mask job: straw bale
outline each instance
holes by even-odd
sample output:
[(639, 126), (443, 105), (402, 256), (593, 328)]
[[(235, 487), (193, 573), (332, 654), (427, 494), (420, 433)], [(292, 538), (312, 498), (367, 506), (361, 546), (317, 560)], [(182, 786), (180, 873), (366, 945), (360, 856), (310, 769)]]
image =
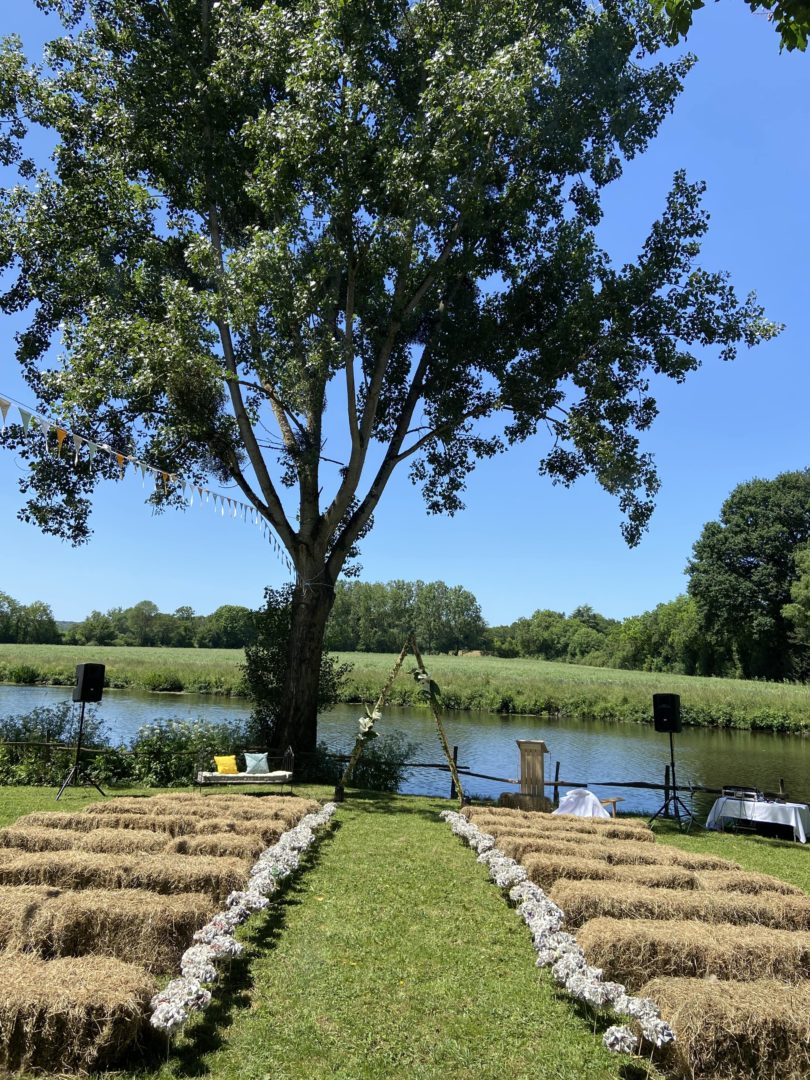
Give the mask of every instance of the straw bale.
[[(249, 833), (242, 835), (205, 833), (197, 835), (179, 837), (167, 842), (164, 851), (187, 855), (223, 857), (230, 856), (246, 859), (253, 862), (270, 843), (265, 829), (264, 836)], [(277, 838), (284, 830), (284, 825), (279, 823), (276, 834)]]
[(20, 956), (4, 959), (0, 984), (0, 1069), (27, 1071), (37, 1069), (60, 1073), (101, 1068), (121, 1058), (134, 1047), (147, 1031), (149, 1001), (157, 988), (154, 978), (138, 966), (107, 958), (72, 958), (47, 961), (35, 957)]
[(804, 1080), (810, 1075), (810, 983), (806, 982), (793, 986), (767, 979), (745, 982), (718, 982), (708, 979), (654, 978), (639, 993), (656, 1001), (676, 1033), (676, 1041), (669, 1046), (666, 1057), (669, 1068), (678, 1075), (700, 1080)]
[(810, 978), (810, 932), (724, 924), (709, 924), (691, 920), (656, 920), (597, 918), (587, 922), (577, 933), (577, 938), (590, 963), (603, 969), (607, 978), (621, 982), (635, 992), (648, 980), (657, 976), (703, 978), (709, 976), (724, 980), (748, 981), (765, 977), (793, 983)]
[(87, 889), (74, 891), (44, 886), (0, 886), (0, 949), (5, 953), (34, 953), (45, 958), (65, 956), (101, 955), (137, 962), (155, 975), (175, 971), (183, 952), (191, 942), (194, 931), (206, 922), (215, 909), (215, 901), (199, 892), (165, 896), (139, 889), (113, 890)]
[(615, 918), (699, 920), (710, 923), (753, 924), (788, 930), (810, 930), (810, 897), (773, 894), (747, 895), (699, 890), (693, 891), (643, 887), (611, 882), (609, 889), (600, 881), (583, 881), (579, 882), (560, 880), (549, 892), (565, 913), (569, 928), (576, 928), (591, 919), (602, 916)]
[(248, 833), (259, 836), (271, 844), (278, 834), (278, 820), (256, 821), (252, 822), (231, 818), (203, 818), (187, 815), (115, 814), (109, 813), (99, 814), (83, 812), (72, 814), (37, 812), (18, 818), (16, 826), (28, 828), (33, 827), (62, 828), (85, 832), (103, 828), (111, 828), (144, 831), (148, 830), (171, 837), (200, 834), (225, 833), (244, 835)]
[(697, 880), (693, 872), (678, 867), (627, 865), (611, 865), (603, 860), (586, 858), (579, 855), (564, 855), (528, 854), (521, 861), (532, 881), (547, 892), (559, 879), (573, 879), (580, 880), (595, 879), (603, 881), (643, 884), (652, 888), (681, 889), (697, 889)]
[(163, 850), (167, 844), (164, 836), (147, 830), (122, 830), (107, 828), (100, 828), (88, 833), (80, 833), (73, 830), (38, 827), (27, 828), (11, 827), (0, 831), (0, 846), (28, 851), (78, 850), (114, 853), (155, 852)]
[(635, 831), (641, 831), (655, 837), (646, 819), (633, 817), (608, 818), (586, 817), (537, 811), (526, 811), (508, 808), (492, 807), (471, 807), (463, 807), (461, 813), (476, 824), (481, 817), (499, 819), (503, 822), (513, 822), (522, 821), (529, 825), (575, 826), (584, 823), (598, 827), (617, 829), (624, 828)]
[(179, 858), (171, 853), (143, 855), (115, 855), (90, 852), (57, 851), (53, 852), (25, 852), (13, 856), (0, 865), (0, 884), (14, 885), (37, 884), (76, 889), (88, 888), (119, 889), (141, 888), (157, 893), (202, 892), (218, 901), (223, 901), (230, 891), (243, 888), (250, 863), (245, 859), (219, 857), (215, 858), (190, 855)]
[(575, 837), (585, 834), (602, 838), (649, 843), (655, 843), (655, 835), (649, 828), (643, 829), (621, 823), (616, 819), (604, 819), (561, 817), (556, 818), (550, 815), (536, 815), (540, 820), (533, 822), (527, 822), (520, 819), (505, 821), (498, 817), (483, 814), (470, 820), (483, 831), (490, 832), (495, 828), (506, 825), (527, 828), (533, 831), (540, 829), (560, 835), (569, 835)]
[(595, 836), (584, 837), (580, 834), (560, 834), (550, 830), (523, 831), (523, 830), (500, 829), (488, 830), (495, 838), (498, 847), (513, 858), (520, 860), (522, 856), (531, 852), (558, 854), (569, 854), (578, 853), (588, 859), (602, 859), (613, 865), (639, 865), (676, 866), (690, 870), (740, 870), (738, 864), (716, 856), (685, 852), (679, 849), (660, 844), (652, 845)]
[(708, 870), (698, 874), (699, 886), (710, 891), (728, 891), (749, 894), (772, 893), (801, 896), (805, 895), (803, 890), (774, 876), (762, 873), (742, 871)]
[(141, 828), (151, 827), (144, 822), (150, 817), (193, 819), (197, 821), (226, 817), (238, 821), (281, 821), (291, 825), (303, 816), (297, 809), (290, 807), (261, 808), (232, 805), (225, 803), (209, 803), (205, 800), (168, 802), (155, 797), (148, 799), (118, 799), (116, 803), (125, 805), (106, 804), (90, 806), (81, 812), (95, 817), (108, 816), (112, 818), (120, 814), (137, 815), (142, 819)]

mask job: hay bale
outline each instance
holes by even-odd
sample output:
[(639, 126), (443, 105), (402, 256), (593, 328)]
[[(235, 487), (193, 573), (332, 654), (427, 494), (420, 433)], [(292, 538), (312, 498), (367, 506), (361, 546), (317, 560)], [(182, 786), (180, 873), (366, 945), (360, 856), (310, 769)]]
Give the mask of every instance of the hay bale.
[(488, 830), (495, 837), (498, 848), (517, 860), (531, 852), (555, 854), (581, 854), (584, 858), (602, 859), (613, 865), (639, 865), (676, 866), (689, 870), (712, 870), (739, 871), (740, 867), (734, 862), (715, 856), (684, 852), (679, 849), (659, 844), (653, 845), (628, 841), (569, 833), (561, 834), (552, 830), (516, 830), (499, 828)]
[(532, 812), (486, 806), (488, 807), (465, 807), (461, 811), (468, 819), (477, 823), (480, 817), (498, 818), (503, 822), (513, 822), (521, 821), (534, 826), (544, 826), (550, 823), (553, 826), (571, 826), (584, 823), (604, 828), (624, 828), (635, 831), (642, 831), (655, 837), (646, 819), (636, 817), (606, 818), (594, 818), (554, 813)]
[(708, 870), (698, 874), (699, 887), (712, 891), (728, 891), (754, 895), (762, 893), (775, 893), (800, 896), (806, 895), (801, 888), (768, 874), (744, 871)]
[(214, 900), (200, 893), (184, 893), (172, 897), (138, 889), (116, 890), (87, 889), (75, 891), (43, 886), (0, 886), (0, 950), (6, 954), (26, 952), (45, 958), (92, 955), (106, 956), (136, 962), (155, 975), (176, 971), (183, 952), (190, 944), (195, 930), (205, 923), (215, 909)]
[(596, 918), (587, 922), (578, 931), (577, 938), (590, 963), (603, 969), (607, 978), (621, 982), (635, 992), (648, 980), (657, 976), (698, 978), (713, 977), (723, 980), (749, 981), (766, 977), (793, 983), (810, 978), (810, 932), (783, 930), (747, 925), (708, 924), (697, 921)]
[(181, 892), (202, 892), (221, 903), (231, 891), (244, 887), (250, 862), (235, 858), (214, 858), (189, 855), (179, 858), (174, 854), (130, 855), (114, 855), (90, 852), (57, 851), (20, 853), (0, 864), (0, 885), (48, 885), (70, 889), (98, 888), (103, 889), (126, 889), (139, 888), (162, 894), (173, 894)]
[[(254, 834), (238, 835), (224, 834), (203, 834), (179, 837), (168, 841), (164, 849), (165, 851), (185, 855), (224, 857), (230, 856), (245, 859), (253, 863), (262, 852), (272, 841), (267, 839), (267, 829), (262, 837)], [(275, 837), (276, 839), (284, 830), (283, 824), (279, 823)]]
[(700, 1080), (798, 1080), (810, 1076), (810, 983), (791, 986), (767, 979), (750, 982), (729, 982), (676, 978), (655, 978), (642, 987), (640, 994), (656, 1001), (676, 1033), (676, 1041), (668, 1049), (665, 1062), (680, 1075)]
[(499, 816), (488, 814), (482, 814), (471, 819), (482, 831), (491, 832), (495, 828), (508, 826), (534, 830), (540, 829), (560, 835), (569, 835), (575, 837), (585, 834), (605, 838), (646, 843), (655, 843), (655, 834), (649, 829), (642, 829), (621, 823), (616, 819), (601, 819), (562, 817), (556, 817), (549, 815), (533, 815), (540, 820), (528, 822), (521, 818), (510, 821), (506, 821)]
[(80, 850), (112, 853), (157, 852), (165, 849), (166, 843), (164, 836), (147, 830), (120, 830), (108, 828), (99, 828), (88, 833), (80, 833), (73, 830), (38, 827), (27, 828), (11, 827), (0, 831), (0, 846), (28, 851)]
[[(144, 820), (153, 816), (201, 820), (220, 819), (226, 817), (235, 821), (282, 822), (293, 824), (302, 816), (295, 807), (259, 808), (255, 806), (229, 805), (225, 803), (214, 803), (204, 799), (166, 802), (157, 797), (146, 799), (120, 799), (115, 801), (120, 805), (108, 804), (92, 805), (81, 812), (96, 817), (107, 815), (113, 818), (121, 814), (137, 815)], [(141, 828), (149, 827), (143, 822)]]
[(138, 966), (104, 958), (61, 959), (46, 961), (36, 958), (19, 956), (4, 959), (0, 984), (0, 1069), (26, 1071), (37, 1069), (60, 1073), (101, 1068), (123, 1057), (143, 1036), (147, 1027), (149, 1001), (157, 988), (154, 978)]
[(698, 920), (711, 923), (723, 922), (738, 925), (756, 924), (786, 930), (810, 930), (810, 896), (785, 896), (777, 894), (746, 895), (698, 890), (689, 891), (626, 885), (614, 881), (609, 888), (597, 881), (583, 881), (579, 882), (559, 880), (550, 891), (551, 898), (565, 911), (567, 927), (575, 928), (594, 918), (601, 917), (636, 919), (655, 919)]
[(697, 880), (693, 872), (677, 867), (626, 865), (620, 866), (608, 864), (605, 860), (591, 859), (576, 855), (527, 854), (522, 861), (530, 879), (546, 891), (550, 890), (556, 881), (563, 879), (585, 880), (590, 879), (614, 882), (637, 883), (653, 888), (682, 889), (697, 889)]
[(110, 828), (143, 831), (148, 830), (171, 837), (211, 833), (250, 834), (257, 835), (271, 843), (278, 834), (278, 822), (274, 820), (250, 822), (231, 818), (203, 818), (189, 815), (115, 814), (109, 813), (99, 814), (83, 812), (72, 814), (37, 812), (19, 818), (15, 826), (27, 828), (35, 827), (60, 828), (86, 832), (102, 828)]

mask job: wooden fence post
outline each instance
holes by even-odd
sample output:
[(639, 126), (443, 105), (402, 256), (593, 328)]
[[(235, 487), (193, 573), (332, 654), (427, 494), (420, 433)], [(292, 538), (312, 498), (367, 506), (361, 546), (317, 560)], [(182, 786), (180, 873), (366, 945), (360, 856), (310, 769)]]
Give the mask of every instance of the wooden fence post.
[[(452, 802), (457, 796), (455, 783), (451, 772), (450, 799)], [(457, 763), (458, 751), (458, 746), (454, 745), (452, 748), (452, 758), (454, 763)]]

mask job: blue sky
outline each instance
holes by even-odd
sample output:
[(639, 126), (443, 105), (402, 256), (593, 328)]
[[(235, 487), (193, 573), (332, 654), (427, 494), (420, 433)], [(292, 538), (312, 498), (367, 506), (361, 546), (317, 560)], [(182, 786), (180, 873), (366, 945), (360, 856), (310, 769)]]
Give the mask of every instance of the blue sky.
[[(674, 171), (683, 166), (691, 179), (706, 179), (711, 225), (700, 263), (709, 269), (728, 269), (741, 295), (754, 288), (771, 318), (787, 325), (781, 337), (726, 364), (707, 352), (704, 366), (681, 386), (660, 386), (660, 415), (644, 444), (656, 457), (662, 483), (652, 524), (638, 548), (628, 550), (619, 532), (620, 516), (615, 502), (588, 479), (569, 490), (554, 487), (535, 470), (543, 445), (529, 444), (480, 466), (469, 482), (466, 511), (454, 518), (429, 517), (405, 475), (394, 479), (378, 510), (373, 531), (362, 543), (363, 580), (438, 579), (473, 590), (489, 623), (507, 622), (541, 607), (567, 611), (584, 602), (617, 619), (646, 610), (686, 589), (685, 563), (705, 521), (716, 518), (723, 500), (738, 482), (808, 466), (808, 343), (810, 339), (810, 141), (806, 138), (810, 77), (810, 55), (779, 53), (777, 37), (765, 18), (753, 15), (739, 0), (722, 0), (698, 13), (687, 46), (700, 57), (672, 116), (666, 120), (656, 142), (606, 194), (602, 242), (618, 262), (632, 259), (661, 209)], [(135, 476), (96, 489), (92, 542), (76, 549), (16, 519), (23, 500), (16, 487), (23, 465), (9, 451), (0, 451), (0, 589), (21, 601), (46, 600), (60, 619), (82, 618), (88, 611), (153, 599), (165, 612), (187, 603), (203, 614), (226, 602), (258, 606), (264, 586), (282, 584), (288, 574), (255, 528), (199, 508), (153, 516)], [(49, 35), (45, 20), (28, 0), (0, 10), (0, 34), (19, 33), (31, 57)], [(0, 319), (0, 392), (34, 406), (14, 367), (13, 338), (18, 322)]]

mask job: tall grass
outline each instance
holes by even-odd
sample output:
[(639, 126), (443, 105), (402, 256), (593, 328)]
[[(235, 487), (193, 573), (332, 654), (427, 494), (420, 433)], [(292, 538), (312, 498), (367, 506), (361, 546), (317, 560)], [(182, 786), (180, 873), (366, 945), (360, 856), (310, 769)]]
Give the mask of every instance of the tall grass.
[[(659, 690), (681, 694), (683, 719), (690, 725), (792, 732), (810, 731), (810, 686), (594, 668), (539, 660), (473, 656), (434, 656), (426, 661), (431, 675), (440, 687), (445, 708), (524, 714), (561, 713), (568, 716), (626, 722), (650, 722), (652, 693)], [(0, 645), (0, 681), (71, 685), (75, 680), (75, 664), (88, 661), (105, 663), (110, 687), (240, 695), (245, 691), (239, 666), (243, 659), (242, 650), (218, 650), (28, 645)], [(354, 666), (341, 694), (344, 701), (375, 701), (395, 658), (386, 654), (345, 653), (338, 657)], [(393, 686), (391, 704), (422, 706), (425, 700), (406, 663), (404, 672)]]

